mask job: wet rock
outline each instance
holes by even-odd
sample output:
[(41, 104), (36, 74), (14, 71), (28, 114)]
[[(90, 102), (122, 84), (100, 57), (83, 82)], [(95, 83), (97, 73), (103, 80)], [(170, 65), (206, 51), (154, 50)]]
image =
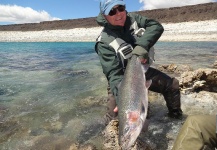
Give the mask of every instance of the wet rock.
[(182, 109), (185, 114), (191, 114), (189, 115), (200, 114), (216, 114), (217, 112), (217, 93), (213, 92), (203, 91), (199, 91), (201, 92), (196, 92), (185, 95), (182, 95)]
[(81, 76), (88, 75), (89, 74), (88, 70), (77, 70), (69, 69), (66, 69), (62, 70), (57, 70), (57, 73), (60, 75), (73, 77), (77, 76)]
[[(118, 120), (112, 120), (107, 126), (105, 130), (104, 129), (103, 134), (105, 138), (104, 144), (103, 142), (104, 148), (102, 149), (109, 150), (121, 150), (121, 148), (118, 143)], [(142, 139), (138, 138), (134, 145), (133, 146), (131, 150), (151, 150), (150, 146), (143, 141)]]
[(69, 150), (78, 150), (78, 145), (74, 143), (70, 146)]
[(92, 144), (86, 144), (81, 146), (77, 149), (80, 150), (97, 150), (95, 146)]
[(78, 106), (83, 108), (96, 106), (103, 105), (105, 103), (106, 99), (106, 97), (96, 97), (90, 96), (84, 99), (81, 99), (79, 102)]
[(63, 127), (63, 123), (59, 121), (56, 121), (52, 122), (47, 122), (44, 124), (43, 124), (42, 128), (45, 128), (43, 129), (50, 131), (48, 132), (55, 133), (61, 131)]
[(50, 132), (43, 130), (45, 129), (41, 129), (35, 128), (37, 129), (29, 129), (28, 132), (30, 136), (34, 136), (45, 135), (50, 135)]
[(180, 86), (182, 90), (183, 93), (188, 93), (196, 91), (194, 92), (196, 92), (204, 90), (206, 91), (217, 92), (217, 69), (200, 69), (193, 71), (189, 71), (182, 74), (180, 78)]
[(213, 68), (217, 69), (217, 61), (215, 61), (213, 65)]
[(112, 120), (108, 125), (104, 131), (103, 134), (106, 140), (104, 142), (104, 148), (107, 149), (115, 149), (113, 150), (118, 149), (116, 150), (121, 149), (118, 146), (118, 121), (116, 120)]
[(0, 143), (7, 141), (11, 136), (17, 134), (17, 133), (21, 128), (21, 127), (18, 122), (19, 121), (14, 120), (10, 120), (8, 121), (1, 121), (0, 124)]
[(0, 105), (0, 123), (2, 119), (3, 121), (3, 119), (5, 115), (8, 111), (8, 108), (6, 106), (2, 105)]
[(80, 146), (74, 143), (74, 144), (71, 145), (69, 149), (70, 150), (97, 150), (97, 149), (94, 145), (89, 143), (84, 145), (82, 145)]
[(5, 90), (0, 88), (0, 95), (5, 95), (6, 91)]
[(168, 65), (161, 65), (157, 68), (160, 70), (164, 72), (175, 73), (176, 74), (180, 74), (187, 71), (192, 71), (193, 70), (190, 66), (186, 65), (181, 65), (172, 64)]
[(24, 143), (30, 143), (27, 145), (23, 145), (17, 146), (17, 149), (28, 150), (69, 150), (69, 149), (72, 144), (73, 143), (71, 139), (67, 138), (66, 138), (63, 136), (48, 136), (40, 135), (42, 136), (37, 136), (33, 137), (27, 141), (24, 141)]
[(105, 127), (105, 125), (97, 121), (94, 123), (90, 124), (87, 126), (85, 126), (83, 130), (82, 129), (77, 138), (78, 143), (81, 144), (82, 144), (91, 139), (92, 139), (100, 134)]
[[(0, 97), (1, 95), (4, 96), (12, 96), (18, 93), (18, 91), (12, 87), (6, 87), (4, 88), (0, 88)], [(3, 100), (5, 99), (0, 99)]]

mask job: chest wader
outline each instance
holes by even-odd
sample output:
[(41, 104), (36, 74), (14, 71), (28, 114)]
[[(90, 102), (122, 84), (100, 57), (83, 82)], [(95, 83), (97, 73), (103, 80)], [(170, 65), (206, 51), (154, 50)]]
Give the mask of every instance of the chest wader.
[(150, 67), (146, 73), (146, 79), (148, 80), (152, 79), (152, 83), (150, 87), (149, 86), (149, 90), (154, 92), (161, 93), (165, 99), (168, 110), (168, 116), (172, 118), (177, 118), (177, 119), (181, 118), (182, 114), (180, 98), (179, 82), (176, 78), (172, 78), (167, 75), (164, 73), (156, 69)]
[(214, 115), (192, 115), (188, 116), (185, 122), (179, 131), (178, 136), (177, 136), (173, 146), (172, 150), (215, 150), (213, 149), (217, 148), (217, 138), (215, 133), (216, 127), (216, 116)]

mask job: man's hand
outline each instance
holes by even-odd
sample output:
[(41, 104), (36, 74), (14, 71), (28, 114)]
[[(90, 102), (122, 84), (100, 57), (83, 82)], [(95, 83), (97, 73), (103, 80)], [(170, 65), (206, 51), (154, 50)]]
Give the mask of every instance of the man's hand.
[(118, 108), (117, 105), (113, 111), (115, 112), (118, 112)]
[(148, 56), (148, 51), (142, 47), (140, 46), (136, 46), (132, 52), (133, 55), (137, 55), (140, 59), (142, 64), (148, 63), (149, 55)]

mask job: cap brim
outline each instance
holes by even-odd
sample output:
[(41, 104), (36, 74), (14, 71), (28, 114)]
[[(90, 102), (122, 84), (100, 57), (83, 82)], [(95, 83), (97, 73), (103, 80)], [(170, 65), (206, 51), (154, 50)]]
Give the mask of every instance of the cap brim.
[(109, 6), (106, 10), (104, 14), (107, 15), (108, 15), (110, 11), (114, 6), (119, 5), (123, 5), (124, 7), (125, 3), (126, 2), (120, 1), (116, 2), (115, 2)]

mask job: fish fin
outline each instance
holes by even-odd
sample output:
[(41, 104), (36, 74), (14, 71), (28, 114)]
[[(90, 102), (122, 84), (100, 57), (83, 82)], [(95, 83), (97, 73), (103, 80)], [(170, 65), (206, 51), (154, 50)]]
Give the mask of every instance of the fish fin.
[(152, 82), (152, 80), (147, 80), (146, 83), (145, 83), (147, 88), (149, 88), (151, 86)]
[(118, 90), (120, 88), (122, 81), (121, 79), (121, 83), (120, 81), (117, 85)]
[(149, 70), (150, 65), (148, 64), (142, 64), (142, 67), (144, 71), (144, 73), (147, 72), (148, 68)]

